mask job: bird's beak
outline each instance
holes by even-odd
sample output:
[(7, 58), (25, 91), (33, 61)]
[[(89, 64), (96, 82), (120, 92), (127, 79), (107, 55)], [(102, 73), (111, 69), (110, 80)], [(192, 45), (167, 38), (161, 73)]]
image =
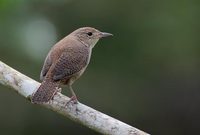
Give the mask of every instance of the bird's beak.
[(100, 34), (100, 38), (108, 37), (109, 36), (113, 36), (113, 34), (104, 32), (101, 32)]

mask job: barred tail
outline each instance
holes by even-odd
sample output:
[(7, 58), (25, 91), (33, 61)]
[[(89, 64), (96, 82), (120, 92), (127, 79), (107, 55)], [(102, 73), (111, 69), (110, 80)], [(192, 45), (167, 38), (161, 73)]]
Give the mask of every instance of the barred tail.
[(44, 103), (49, 101), (53, 98), (54, 94), (59, 90), (57, 88), (55, 88), (59, 86), (58, 82), (54, 82), (50, 80), (46, 80), (46, 78), (41, 84), (37, 91), (36, 91), (31, 99), (31, 102), (37, 104)]

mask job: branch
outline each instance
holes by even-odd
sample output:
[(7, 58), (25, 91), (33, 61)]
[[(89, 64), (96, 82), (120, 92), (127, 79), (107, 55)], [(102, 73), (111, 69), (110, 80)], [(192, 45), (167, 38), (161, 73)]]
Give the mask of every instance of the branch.
[[(103, 134), (114, 135), (148, 135), (148, 134), (138, 129), (120, 121), (100, 112), (89, 107), (81, 103), (75, 104), (69, 104), (65, 105), (67, 100), (68, 102), (69, 98), (65, 96), (60, 93), (59, 93), (55, 95), (53, 100), (48, 103), (44, 104), (41, 105), (54, 111), (86, 126), (98, 132)], [(28, 99), (30, 99), (31, 95), (36, 91), (40, 84), (34, 80), (28, 77), (13, 69), (7, 65), (0, 61), (0, 83), (7, 86), (11, 87), (13, 89), (21, 95)]]

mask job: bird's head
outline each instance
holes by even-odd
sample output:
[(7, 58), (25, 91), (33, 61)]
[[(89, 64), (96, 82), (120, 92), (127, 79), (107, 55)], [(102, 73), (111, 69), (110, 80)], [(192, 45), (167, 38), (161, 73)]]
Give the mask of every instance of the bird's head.
[(94, 28), (90, 27), (82, 27), (84, 28), (80, 28), (71, 33), (76, 38), (84, 44), (93, 48), (100, 38), (111, 36), (112, 36), (112, 34), (104, 32), (102, 32)]

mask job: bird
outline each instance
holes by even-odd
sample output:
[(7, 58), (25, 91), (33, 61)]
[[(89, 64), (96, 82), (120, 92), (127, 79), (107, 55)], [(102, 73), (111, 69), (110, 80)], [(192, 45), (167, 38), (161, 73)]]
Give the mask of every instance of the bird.
[(60, 90), (61, 85), (66, 85), (68, 86), (70, 90), (72, 95), (69, 101), (73, 101), (74, 103), (78, 103), (78, 100), (76, 95), (72, 87), (72, 84), (83, 74), (87, 67), (90, 61), (92, 50), (95, 45), (99, 40), (100, 39), (105, 37), (112, 36), (112, 34), (111, 33), (103, 32), (91, 27), (83, 27), (74, 31), (62, 39), (58, 42), (52, 47), (47, 55), (42, 68), (40, 75), (41, 84), (31, 98), (31, 102), (35, 104), (39, 104), (46, 103), (53, 99), (54, 95), (58, 92), (62, 92)]

